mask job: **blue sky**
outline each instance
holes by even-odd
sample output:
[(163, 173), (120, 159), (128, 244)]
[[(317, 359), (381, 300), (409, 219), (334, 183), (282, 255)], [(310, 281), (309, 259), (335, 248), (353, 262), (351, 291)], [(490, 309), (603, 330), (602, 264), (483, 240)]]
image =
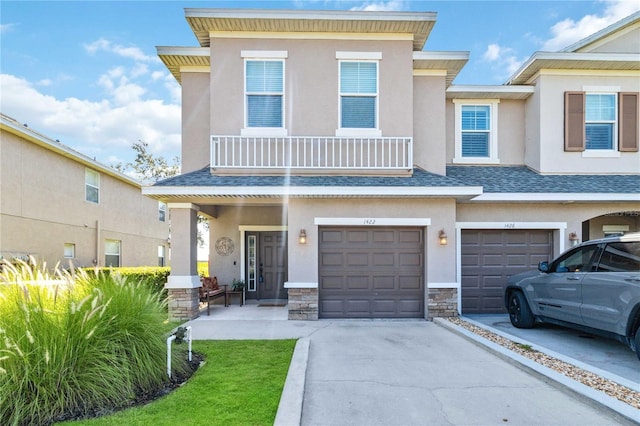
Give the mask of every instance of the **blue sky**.
[(502, 84), (534, 51), (557, 51), (640, 9), (638, 0), (550, 1), (431, 1), (392, 0), (356, 1), (307, 0), (287, 1), (20, 1), (1, 0), (0, 7), (0, 111), (38, 131), (106, 164), (131, 161), (135, 155), (129, 146), (139, 140), (148, 142), (153, 152), (169, 159), (179, 155), (180, 133), (180, 87), (156, 56), (155, 46), (197, 46), (197, 42), (184, 18), (184, 7), (195, 7), (294, 9), (428, 11), (437, 13), (436, 23), (424, 50), (470, 52), (470, 60), (453, 84)]

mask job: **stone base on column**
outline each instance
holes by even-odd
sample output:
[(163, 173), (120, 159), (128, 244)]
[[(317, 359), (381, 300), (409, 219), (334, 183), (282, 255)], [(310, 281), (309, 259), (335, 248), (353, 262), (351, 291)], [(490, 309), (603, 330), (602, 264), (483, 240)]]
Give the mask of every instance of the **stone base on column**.
[(168, 288), (168, 301), (169, 321), (187, 321), (195, 318), (199, 316), (199, 288)]
[(455, 288), (430, 288), (428, 291), (428, 320), (432, 320), (436, 317), (454, 317), (458, 316), (458, 309), (457, 302), (458, 304), (457, 289)]
[(318, 320), (318, 288), (288, 288), (288, 320)]

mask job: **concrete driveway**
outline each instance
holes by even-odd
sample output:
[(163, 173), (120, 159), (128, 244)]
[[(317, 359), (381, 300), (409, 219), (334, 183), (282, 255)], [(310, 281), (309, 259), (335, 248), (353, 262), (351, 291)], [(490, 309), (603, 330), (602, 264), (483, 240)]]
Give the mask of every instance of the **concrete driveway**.
[(493, 425), (502, 424), (523, 425), (542, 424), (546, 425), (625, 424), (629, 423), (610, 411), (562, 390), (539, 377), (532, 375), (484, 350), (480, 347), (436, 324), (424, 321), (333, 321), (311, 334), (301, 425)]
[(465, 315), (463, 319), (468, 319), (485, 328), (500, 333), (506, 337), (511, 336), (510, 340), (525, 341), (534, 345), (568, 358), (571, 363), (584, 364), (586, 369), (592, 370), (596, 369), (601, 376), (606, 377), (618, 382), (630, 381), (635, 384), (634, 388), (640, 391), (640, 361), (635, 354), (627, 345), (615, 340), (594, 335), (588, 333), (550, 324), (539, 324), (531, 329), (519, 329), (512, 326), (509, 320), (508, 314), (490, 314), (488, 315)]

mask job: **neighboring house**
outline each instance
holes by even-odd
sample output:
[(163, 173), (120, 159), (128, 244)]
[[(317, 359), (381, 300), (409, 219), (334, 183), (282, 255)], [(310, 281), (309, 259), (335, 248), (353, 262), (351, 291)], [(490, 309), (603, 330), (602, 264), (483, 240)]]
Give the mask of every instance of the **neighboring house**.
[(243, 278), (246, 298), (289, 299), (289, 318), (384, 318), (452, 316), (461, 313), (500, 312), (507, 277), (553, 257), (572, 244), (607, 234), (640, 230), (640, 153), (638, 149), (638, 93), (640, 89), (640, 12), (560, 52), (537, 52), (503, 85), (456, 86), (452, 82), (468, 60), (469, 52), (422, 51), (436, 19), (436, 13), (186, 9), (186, 18), (201, 47), (158, 47), (159, 56), (182, 86), (182, 174), (142, 189), (143, 193), (168, 203), (172, 217), (173, 270), (168, 283), (171, 316), (185, 318), (197, 316), (196, 217), (203, 214), (210, 220), (210, 272), (224, 285)]
[(167, 264), (169, 227), (166, 205), (142, 195), (140, 182), (69, 148), (41, 134), (5, 115), (0, 115), (0, 257), (9, 260), (16, 258), (27, 259), (30, 255), (52, 267), (58, 263), (66, 269), (71, 261), (77, 267), (103, 266), (153, 266)]

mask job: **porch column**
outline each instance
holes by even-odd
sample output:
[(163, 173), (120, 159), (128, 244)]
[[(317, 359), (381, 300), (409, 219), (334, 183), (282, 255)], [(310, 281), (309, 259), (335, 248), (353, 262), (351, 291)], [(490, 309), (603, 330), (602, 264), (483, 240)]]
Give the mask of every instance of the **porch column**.
[(195, 318), (199, 315), (199, 305), (198, 288), (202, 286), (197, 271), (197, 218), (198, 206), (190, 203), (168, 203), (171, 216), (171, 270), (166, 287), (168, 291), (169, 320), (189, 320)]

